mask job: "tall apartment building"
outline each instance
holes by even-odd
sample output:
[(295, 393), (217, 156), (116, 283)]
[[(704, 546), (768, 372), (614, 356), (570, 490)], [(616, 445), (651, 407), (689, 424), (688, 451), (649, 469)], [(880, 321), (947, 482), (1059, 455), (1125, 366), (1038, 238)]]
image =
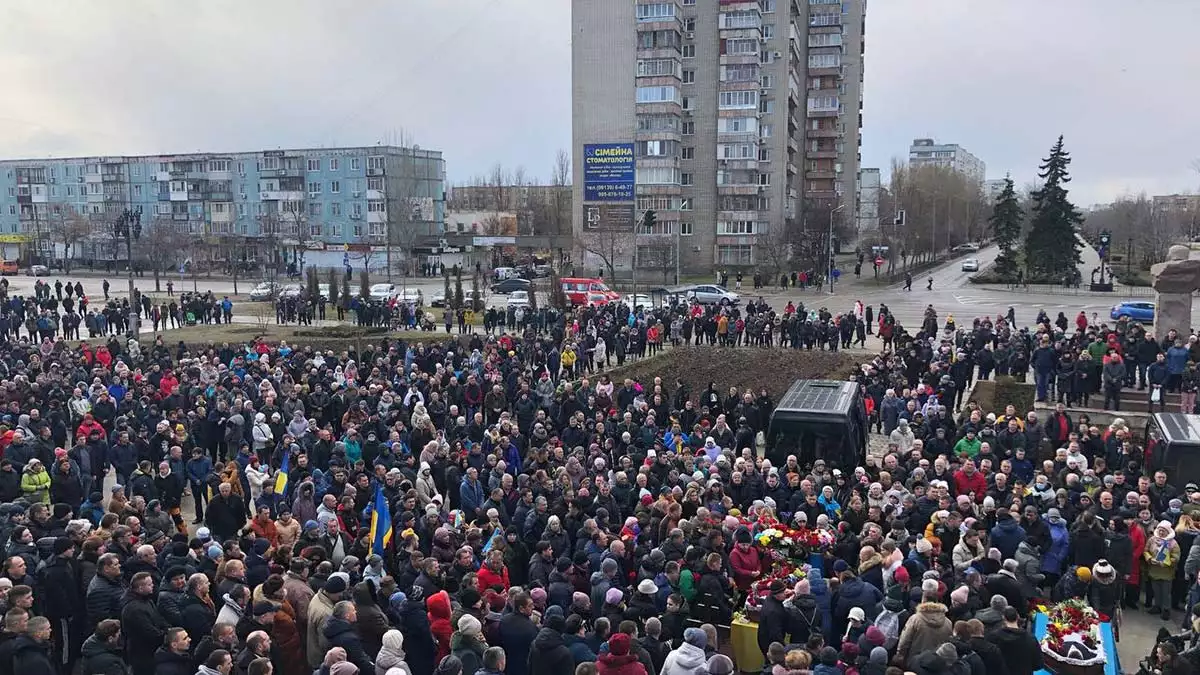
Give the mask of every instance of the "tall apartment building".
[[(444, 213), (445, 164), (439, 151), (389, 146), (170, 155), (83, 157), (60, 159), (0, 160), (0, 251), (7, 260), (32, 250), (95, 260), (125, 260), (124, 244), (113, 239), (113, 224), (126, 209), (141, 210), (143, 231), (170, 224), (172, 233), (180, 235), (180, 255), (213, 262), (234, 260), (279, 261), (303, 254), (310, 264), (339, 265), (347, 247), (384, 246), (390, 233), (392, 247), (409, 248), (441, 233)], [(85, 217), (91, 231), (68, 252), (56, 234), (70, 210)]]
[[(764, 261), (764, 251), (784, 228), (803, 229), (806, 210), (842, 206), (847, 220), (855, 218), (861, 127), (865, 0), (689, 0), (624, 2), (609, 0), (572, 0), (574, 193), (573, 229), (584, 241), (607, 228), (636, 228), (637, 260), (662, 259), (642, 254), (648, 249), (679, 246), (681, 267), (697, 271), (717, 266), (751, 267)], [(630, 146), (637, 171), (627, 171), (613, 152)], [(658, 221), (650, 230), (640, 224), (645, 210), (654, 210)], [(627, 268), (635, 259), (631, 246), (620, 265)]]
[(986, 171), (986, 164), (971, 153), (957, 144), (940, 144), (929, 138), (918, 138), (913, 141), (909, 151), (909, 166), (935, 165), (950, 168), (971, 178), (982, 185), (985, 179)]

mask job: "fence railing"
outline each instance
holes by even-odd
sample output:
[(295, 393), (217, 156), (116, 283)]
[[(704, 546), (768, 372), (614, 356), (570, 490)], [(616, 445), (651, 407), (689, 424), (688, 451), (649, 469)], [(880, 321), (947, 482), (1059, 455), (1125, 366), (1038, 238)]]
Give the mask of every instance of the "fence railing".
[(1092, 296), (1110, 298), (1117, 300), (1125, 298), (1155, 298), (1155, 290), (1148, 286), (1123, 286), (1115, 285), (1113, 292), (1091, 291), (1088, 285), (1072, 286), (1065, 286), (1061, 284), (1025, 284), (1017, 285), (995, 284), (975, 284), (976, 288), (991, 290), (1003, 290), (1011, 292), (1050, 295), (1079, 296)]

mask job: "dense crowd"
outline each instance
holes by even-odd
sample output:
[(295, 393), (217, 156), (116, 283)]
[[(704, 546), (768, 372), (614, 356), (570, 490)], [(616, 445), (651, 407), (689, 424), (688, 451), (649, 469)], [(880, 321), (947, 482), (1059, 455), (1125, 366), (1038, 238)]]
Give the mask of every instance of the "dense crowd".
[[(1041, 349), (1068, 350), (1083, 344), (1049, 321), (1014, 332), (1010, 315), (960, 328), (930, 312), (911, 336), (881, 307), (878, 323), (861, 305), (839, 316), (793, 306), (779, 313), (752, 302), (747, 307), (674, 307), (632, 312), (622, 305), (563, 313), (538, 310), (478, 333), (410, 342), (385, 340), (340, 353), (266, 343), (196, 346), (109, 341), (100, 344), (10, 340), (0, 359), (0, 541), (7, 542), (0, 580), (0, 673), (177, 674), (562, 675), (727, 675), (734, 671), (727, 629), (750, 595), (762, 593), (756, 643), (770, 675), (1029, 675), (1043, 665), (1028, 617), (1037, 599), (1086, 598), (1119, 627), (1122, 612), (1143, 605), (1164, 619), (1200, 599), (1200, 489), (1142, 469), (1142, 449), (1123, 421), (1100, 428), (1059, 408), (1045, 420), (1031, 411), (981, 409), (964, 395), (973, 379), (1002, 372), (997, 351), (1025, 352), (1040, 384)], [(665, 341), (767, 345), (737, 329), (753, 319), (788, 328), (775, 337), (809, 349), (808, 326), (832, 349), (846, 346), (842, 325), (887, 327), (889, 349), (869, 356), (855, 374), (873, 427), (887, 437), (886, 449), (849, 464), (813, 457), (781, 456), (764, 442), (773, 397), (731, 382), (693, 393), (681, 380), (611, 381), (604, 366), (655, 351)], [(789, 555), (808, 563), (804, 578), (785, 584), (763, 533), (783, 526), (808, 533)], [(1090, 323), (1079, 332), (1112, 345), (1114, 331)], [(1187, 673), (1187, 660), (1167, 652), (1162, 672)]]

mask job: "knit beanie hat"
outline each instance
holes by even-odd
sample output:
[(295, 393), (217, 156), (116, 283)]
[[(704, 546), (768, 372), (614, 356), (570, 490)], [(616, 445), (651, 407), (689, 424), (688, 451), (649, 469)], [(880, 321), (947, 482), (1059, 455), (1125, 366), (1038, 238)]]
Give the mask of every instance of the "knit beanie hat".
[(691, 627), (684, 631), (683, 639), (686, 643), (704, 650), (707, 644), (707, 636), (701, 628)]
[(709, 675), (732, 675), (734, 672), (734, 665), (731, 659), (727, 656), (723, 654), (715, 654), (707, 661), (707, 671)]
[(949, 643), (942, 643), (936, 650), (936, 654), (948, 663), (953, 664), (958, 660), (958, 656), (957, 651), (953, 644)]

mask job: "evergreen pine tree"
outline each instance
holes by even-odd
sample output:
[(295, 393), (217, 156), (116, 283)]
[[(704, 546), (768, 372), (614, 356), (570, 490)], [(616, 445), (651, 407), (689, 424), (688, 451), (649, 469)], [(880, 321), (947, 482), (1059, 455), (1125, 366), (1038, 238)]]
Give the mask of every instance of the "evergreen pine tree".
[(447, 307), (454, 308), (458, 306), (454, 304), (454, 297), (451, 292), (450, 277), (449, 269), (443, 266), (443, 275), (444, 287), (443, 292), (444, 306)]
[(472, 291), (471, 310), (477, 313), (483, 311), (483, 302), (480, 293), (479, 278), (479, 274), (477, 273), (472, 276)]
[(464, 309), (464, 294), (462, 282), (462, 267), (455, 265), (454, 307), (457, 309)]
[(360, 282), (359, 293), (361, 298), (365, 301), (370, 299), (370, 279), (368, 270), (364, 268), (360, 274)]
[(1004, 189), (995, 202), (990, 220), (993, 234), (1000, 251), (995, 263), (997, 273), (1005, 280), (1012, 280), (1016, 278), (1018, 267), (1015, 248), (1018, 244), (1023, 214), (1014, 190), (1014, 182), (1006, 176)]
[(1083, 223), (1082, 215), (1069, 200), (1066, 185), (1070, 180), (1068, 169), (1071, 159), (1065, 149), (1061, 135), (1040, 167), (1039, 177), (1044, 181), (1042, 189), (1032, 193), (1033, 209), (1030, 228), (1025, 241), (1025, 259), (1029, 279), (1057, 282), (1073, 280), (1078, 272), (1081, 248), (1077, 235), (1077, 227)]
[(339, 274), (337, 270), (330, 267), (328, 275), (328, 284), (329, 288), (328, 293), (328, 301), (336, 305), (340, 304), (339, 283)]

